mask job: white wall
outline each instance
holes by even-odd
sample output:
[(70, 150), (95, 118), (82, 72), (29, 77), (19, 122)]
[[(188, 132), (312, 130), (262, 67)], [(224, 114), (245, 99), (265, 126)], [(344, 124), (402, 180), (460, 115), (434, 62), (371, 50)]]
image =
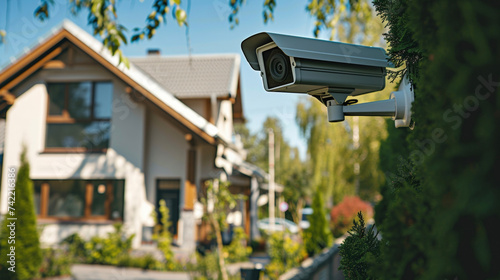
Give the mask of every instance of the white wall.
[(207, 113), (208, 115), (206, 104), (207, 106), (207, 100), (205, 99), (182, 99), (181, 101), (188, 106), (197, 113), (205, 118), (207, 118)]
[(216, 125), (219, 130), (220, 135), (227, 141), (231, 142), (232, 141), (233, 129), (233, 120), (232, 115), (233, 117), (232, 108), (232, 104), (230, 100), (220, 100), (218, 106), (219, 110)]
[[(3, 169), (4, 175), (8, 167), (19, 167), (19, 158), (23, 144), (27, 147), (32, 179), (67, 179), (71, 178), (90, 179), (125, 179), (125, 199), (124, 218), (125, 228), (131, 233), (136, 233), (134, 246), (140, 245), (142, 222), (148, 218), (152, 208), (146, 201), (145, 191), (144, 164), (145, 124), (146, 109), (144, 104), (138, 104), (131, 101), (125, 91), (125, 85), (119, 80), (101, 67), (88, 65), (82, 71), (60, 70), (46, 70), (32, 77), (14, 91), (15, 96), (19, 96), (14, 104), (9, 110), (7, 115), (5, 148)], [(48, 98), (45, 82), (56, 81), (77, 81), (80, 80), (105, 80), (112, 81), (114, 85), (113, 100), (112, 125), (109, 147), (105, 154), (68, 153), (60, 154), (43, 152), (45, 144), (46, 113)], [(48, 224), (42, 236), (42, 242), (53, 243), (76, 231), (90, 237), (90, 234), (98, 232), (104, 233), (111, 229), (111, 226), (85, 225), (75, 226)], [(6, 202), (6, 176), (2, 177), (2, 192), (0, 198), (0, 212), (5, 214), (7, 207)]]
[(181, 179), (180, 204), (180, 209), (183, 209), (183, 199), (184, 195), (183, 188), (186, 177), (187, 157), (189, 146), (182, 132), (170, 123), (155, 110), (148, 110), (147, 115), (146, 150), (146, 175), (147, 197), (151, 203), (156, 203), (156, 179)]

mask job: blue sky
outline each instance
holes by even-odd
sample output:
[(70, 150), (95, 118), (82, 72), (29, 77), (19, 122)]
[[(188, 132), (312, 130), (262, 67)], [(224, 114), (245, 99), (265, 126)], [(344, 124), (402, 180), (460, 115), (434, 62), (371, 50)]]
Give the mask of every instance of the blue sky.
[[(242, 56), (241, 72), (244, 113), (248, 121), (247, 125), (252, 132), (260, 131), (263, 122), (268, 115), (280, 118), (283, 124), (285, 137), (292, 146), (298, 146), (301, 152), (301, 156), (305, 158), (306, 142), (300, 135), (295, 120), (295, 107), (301, 95), (273, 93), (265, 92), (258, 72), (252, 70), (244, 58), (240, 47), (241, 41), (253, 34), (264, 31), (311, 37), (314, 26), (314, 21), (305, 10), (306, 0), (280, 0), (275, 11), (275, 21), (263, 24), (262, 9), (263, 0), (250, 0), (245, 3), (239, 14), (240, 24), (231, 31), (228, 16), (230, 12), (227, 0), (191, 0), (191, 7), (189, 13), (189, 35), (192, 54), (227, 53), (236, 53)], [(38, 38), (46, 34), (66, 18), (70, 19), (90, 33), (91, 29), (86, 22), (87, 12), (82, 12), (77, 18), (70, 14), (67, 7), (68, 0), (54, 0), (55, 4), (52, 8), (50, 19), (43, 23), (33, 18), (33, 11), (40, 1), (36, 0), (13, 1), (0, 0), (0, 29), (7, 29), (7, 38), (5, 44), (0, 45), (0, 65), (8, 63), (13, 56), (19, 55), (38, 42)], [(144, 56), (148, 48), (160, 48), (163, 55), (188, 55), (186, 29), (180, 26), (169, 16), (166, 25), (162, 25), (153, 39), (137, 43), (130, 43), (122, 49), (126, 56)], [(145, 19), (151, 10), (151, 0), (143, 1), (118, 1), (119, 21), (131, 31), (135, 27), (142, 27), (145, 23)], [(187, 1), (183, 0), (183, 9), (187, 8)]]

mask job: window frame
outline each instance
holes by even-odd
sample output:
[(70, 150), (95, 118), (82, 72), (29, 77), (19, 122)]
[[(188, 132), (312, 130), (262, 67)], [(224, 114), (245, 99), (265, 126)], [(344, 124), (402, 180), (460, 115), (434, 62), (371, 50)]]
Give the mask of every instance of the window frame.
[[(36, 218), (42, 221), (91, 222), (110, 222), (123, 221), (123, 217), (112, 219), (112, 204), (115, 198), (114, 195), (114, 183), (122, 180), (116, 179), (109, 180), (103, 179), (88, 180), (74, 179), (67, 179), (70, 180), (83, 181), (85, 184), (85, 196), (83, 201), (84, 203), (83, 216), (79, 217), (65, 216), (48, 216), (49, 209), (48, 209), (50, 197), (50, 181), (68, 181), (66, 180), (35, 180), (40, 182), (40, 194), (39, 213)], [(106, 198), (104, 207), (105, 211), (105, 215), (92, 215), (93, 190), (95, 181), (104, 181), (106, 185)], [(123, 210), (122, 211), (122, 215), (124, 215)]]
[[(110, 83), (114, 87), (114, 83), (110, 80), (74, 80), (70, 81), (47, 81), (45, 84), (47, 91), (46, 130), (44, 149), (45, 154), (46, 153), (105, 153), (109, 147), (109, 142), (107, 148), (92, 148), (90, 149), (86, 147), (46, 147), (48, 124), (72, 124), (81, 123), (104, 122), (109, 122), (110, 127), (111, 125), (112, 115), (108, 118), (95, 118), (95, 97), (96, 93), (95, 89), (97, 83)], [(85, 83), (87, 82), (91, 84), (91, 91), (90, 114), (90, 118), (72, 118), (70, 115), (68, 110), (69, 106), (70, 84), (79, 83)], [(48, 91), (49, 84), (64, 84), (64, 107), (62, 110), (61, 115), (50, 115), (50, 94)], [(112, 91), (112, 96), (115, 94)]]

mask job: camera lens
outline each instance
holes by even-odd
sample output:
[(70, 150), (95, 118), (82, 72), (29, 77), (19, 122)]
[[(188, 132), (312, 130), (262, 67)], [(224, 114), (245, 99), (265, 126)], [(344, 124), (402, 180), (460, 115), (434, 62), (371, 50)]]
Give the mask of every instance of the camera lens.
[(280, 82), (284, 81), (287, 76), (288, 69), (286, 61), (287, 58), (282, 54), (278, 52), (276, 52), (271, 55), (269, 66), (271, 76), (275, 81)]
[(262, 52), (262, 58), (263, 58), (266, 76), (266, 81), (268, 88), (274, 88), (293, 83), (294, 82), (293, 69), (291, 64), (290, 57), (285, 54), (282, 50), (277, 47)]

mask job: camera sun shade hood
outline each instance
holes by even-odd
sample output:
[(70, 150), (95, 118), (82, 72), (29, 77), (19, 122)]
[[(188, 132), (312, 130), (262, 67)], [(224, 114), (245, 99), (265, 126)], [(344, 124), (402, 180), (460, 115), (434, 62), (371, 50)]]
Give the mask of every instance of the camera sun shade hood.
[(247, 60), (253, 69), (259, 71), (260, 69), (256, 51), (257, 48), (273, 41), (287, 56), (305, 59), (318, 60), (329, 62), (340, 63), (378, 67), (388, 67), (387, 57), (384, 49), (375, 47), (370, 47), (330, 41), (307, 38), (271, 33), (263, 32), (254, 35), (244, 40), (241, 45), (244, 54)]

